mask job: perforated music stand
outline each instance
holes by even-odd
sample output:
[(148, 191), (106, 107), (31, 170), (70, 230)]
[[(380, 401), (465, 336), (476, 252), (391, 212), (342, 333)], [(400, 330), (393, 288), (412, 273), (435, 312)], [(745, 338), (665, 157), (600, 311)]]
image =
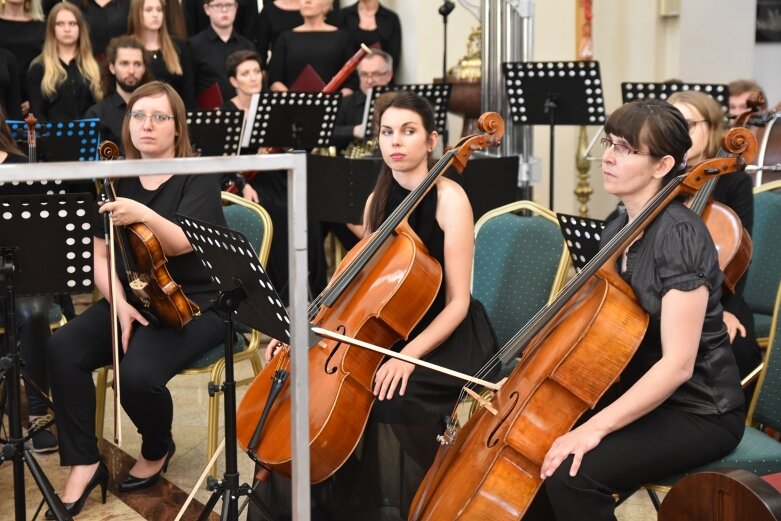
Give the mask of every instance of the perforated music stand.
[(307, 150), (319, 147), (326, 147), (330, 145), (331, 137), (342, 94), (275, 92), (264, 92), (257, 95), (257, 104), (254, 97), (247, 115), (248, 120), (242, 139), (242, 147), (259, 147), (263, 146), (280, 147), (292, 147), (299, 150)]
[(90, 194), (59, 194), (55, 195), (18, 195), (0, 196), (0, 284), (6, 312), (5, 331), (9, 354), (0, 360), (0, 369), (4, 374), (9, 405), (9, 439), (0, 450), (0, 462), (13, 461), (15, 517), (18, 521), (26, 520), (25, 505), (24, 462), (28, 468), (51, 511), (59, 521), (72, 519), (29, 448), (24, 447), (30, 436), (22, 436), (21, 399), (21, 380), (33, 387), (51, 408), (51, 402), (22, 371), (23, 362), (19, 354), (16, 334), (15, 295), (42, 295), (91, 291), (93, 282), (92, 261), (92, 199)]
[[(70, 121), (63, 121), (37, 122), (35, 126), (37, 139), (37, 156), (39, 162), (72, 161), (95, 161), (98, 157), (98, 147), (100, 140), (99, 118), (89, 118)], [(20, 145), (22, 150), (26, 150), (27, 136), (27, 129), (25, 121), (7, 121), (13, 137)]]
[(187, 125), (192, 148), (202, 156), (229, 156), (239, 154), (240, 140), (244, 118), (244, 112), (240, 110), (215, 110), (213, 111), (199, 111), (187, 112)]
[(580, 272), (591, 259), (598, 253), (600, 244), (602, 231), (606, 225), (605, 221), (593, 219), (585, 217), (557, 213), (557, 217), (574, 266), (577, 272)]
[[(212, 493), (198, 519), (205, 521), (219, 499), (223, 499), (222, 520), (238, 520), (238, 501), (240, 496), (246, 495), (260, 511), (265, 512), (265, 507), (248, 484), (239, 484), (236, 448), (236, 400), (233, 361), (234, 326), (233, 319), (234, 314), (243, 323), (286, 343), (290, 343), (290, 320), (280, 299), (251, 245), (240, 232), (178, 214), (175, 217), (193, 247), (195, 253), (208, 272), (220, 292), (214, 306), (223, 318), (225, 325), (225, 381), (222, 387), (224, 399), (225, 445), (226, 467), (223, 480), (213, 484)], [(261, 430), (264, 420), (260, 419), (258, 429)], [(288, 377), (285, 371), (281, 381)]]
[(621, 82), (622, 102), (625, 103), (632, 101), (644, 99), (657, 99), (666, 100), (673, 94), (677, 92), (688, 91), (702, 92), (711, 96), (720, 104), (725, 114), (728, 112), (729, 104), (729, 94), (728, 85), (722, 84), (686, 83), (678, 82)]
[(370, 139), (373, 135), (374, 107), (376, 99), (381, 95), (388, 92), (405, 91), (411, 91), (427, 99), (431, 104), (434, 110), (435, 118), (435, 130), (442, 135), (445, 131), (447, 123), (447, 114), (452, 85), (448, 84), (402, 84), (400, 85), (390, 85), (374, 87), (369, 91), (364, 111), (363, 123), (365, 130), (365, 139)]
[(554, 192), (554, 150), (555, 136), (554, 129), (556, 125), (602, 125), (606, 120), (599, 63), (595, 61), (559, 61), (555, 62), (509, 62), (503, 64), (506, 91), (510, 107), (510, 112), (513, 123), (521, 125), (550, 125), (550, 180), (549, 207), (553, 210)]

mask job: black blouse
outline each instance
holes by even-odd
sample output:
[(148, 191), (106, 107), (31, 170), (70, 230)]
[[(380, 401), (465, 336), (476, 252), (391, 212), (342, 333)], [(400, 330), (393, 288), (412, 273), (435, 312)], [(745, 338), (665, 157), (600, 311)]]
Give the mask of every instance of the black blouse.
[(0, 19), (0, 48), (6, 49), (12, 53), (16, 59), (19, 69), (19, 82), (22, 101), (28, 100), (27, 85), (27, 74), (31, 63), (36, 56), (41, 53), (45, 34), (45, 21), (13, 21)]
[(21, 97), (19, 79), (19, 68), (16, 60), (13, 54), (6, 49), (0, 47), (0, 103), (5, 113), (8, 120), (22, 120), (21, 107)]
[[(332, 78), (352, 56), (349, 36), (344, 30), (328, 31), (295, 31), (291, 30), (283, 33), (275, 43), (274, 50), (269, 66), (269, 86), (278, 80), (289, 88), (303, 71), (307, 65), (311, 65), (326, 85)], [(356, 90), (358, 85), (357, 78), (354, 73), (342, 86)]]
[[(264, 70), (267, 68), (268, 58), (268, 53), (273, 51), (272, 47), (280, 35), (285, 31), (290, 30), (303, 24), (303, 18), (298, 9), (294, 10), (287, 10), (277, 7), (272, 1), (264, 2), (264, 6), (258, 17), (258, 32), (257, 49), (263, 61), (261, 65)], [(339, 22), (337, 2), (334, 2), (334, 9), (326, 18), (326, 22), (332, 25), (339, 26)]]
[[(665, 405), (697, 414), (722, 414), (741, 407), (743, 400), (738, 371), (723, 321), (720, 300), (723, 275), (718, 265), (717, 253), (709, 233), (701, 219), (678, 201), (674, 201), (646, 229), (643, 235), (627, 250), (627, 269), (622, 275), (631, 286), (640, 305), (651, 316), (648, 329), (637, 351), (622, 374), (619, 385), (624, 390), (628, 389), (661, 358), (661, 300), (669, 290), (691, 291), (704, 285), (709, 289), (709, 295), (703, 329), (692, 378), (680, 386), (666, 401)], [(602, 245), (606, 244), (628, 222), (625, 214), (607, 224), (602, 236)]]
[(108, 44), (112, 38), (126, 34), (129, 14), (130, 0), (111, 0), (106, 5), (101, 6), (94, 0), (86, 0), (86, 5), (81, 0), (74, 2), (81, 11), (88, 25), (93, 54), (102, 59)]
[(393, 70), (396, 71), (401, 57), (402, 37), (400, 19), (396, 13), (380, 5), (375, 15), (376, 29), (371, 31), (367, 31), (360, 28), (360, 17), (358, 11), (358, 2), (341, 10), (341, 27), (349, 33), (352, 40), (353, 52), (357, 51), (362, 43), (370, 47), (376, 44), (383, 50), (389, 53), (393, 59)]
[(167, 68), (161, 51), (145, 51), (146, 59), (152, 72), (154, 79), (168, 83), (175, 88), (182, 98), (188, 111), (196, 109), (195, 98), (195, 91), (193, 65), (190, 49), (188, 43), (172, 36), (173, 42), (179, 57), (183, 75), (176, 75), (169, 71)]
[(68, 74), (66, 80), (57, 86), (56, 95), (53, 99), (45, 98), (40, 88), (44, 74), (43, 64), (39, 62), (32, 65), (29, 70), (27, 80), (31, 112), (41, 121), (69, 121), (82, 118), (87, 110), (96, 102), (87, 79), (82, 76), (78, 68), (77, 59), (72, 59), (69, 64), (59, 61)]

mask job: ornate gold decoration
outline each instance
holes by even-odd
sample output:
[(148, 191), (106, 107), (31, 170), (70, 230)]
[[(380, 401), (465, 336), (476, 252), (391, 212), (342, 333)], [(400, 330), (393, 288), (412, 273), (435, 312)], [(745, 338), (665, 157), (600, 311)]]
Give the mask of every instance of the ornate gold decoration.
[(448, 71), (448, 77), (456, 79), (466, 79), (475, 80), (481, 78), (481, 26), (476, 26), (467, 38), (467, 54), (459, 61), (457, 65)]
[(579, 215), (585, 217), (589, 216), (588, 205), (588, 201), (593, 193), (593, 189), (589, 181), (589, 173), (591, 165), (590, 161), (586, 159), (587, 143), (587, 135), (585, 126), (581, 126), (579, 133), (577, 150), (576, 155), (576, 167), (578, 171), (578, 182), (574, 192), (580, 204), (579, 209)]

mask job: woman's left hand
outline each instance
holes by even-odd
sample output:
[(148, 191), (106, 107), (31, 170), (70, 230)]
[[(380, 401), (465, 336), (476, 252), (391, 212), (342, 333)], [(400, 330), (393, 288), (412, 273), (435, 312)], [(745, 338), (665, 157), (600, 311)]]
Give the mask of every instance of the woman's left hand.
[(415, 368), (413, 364), (396, 359), (390, 359), (381, 366), (378, 370), (375, 377), (374, 394), (379, 400), (390, 399), (392, 398), (396, 389), (398, 388), (400, 397), (404, 395), (409, 377)]
[(110, 212), (112, 225), (122, 226), (143, 222), (148, 219), (149, 212), (152, 211), (148, 207), (139, 202), (129, 198), (117, 197), (113, 202), (99, 202), (99, 213)]
[(561, 463), (571, 454), (574, 455), (572, 466), (570, 468), (569, 475), (574, 477), (578, 471), (584, 454), (597, 446), (605, 435), (600, 430), (587, 422), (562, 436), (556, 439), (547, 453), (541, 466), (541, 480), (552, 476)]
[(255, 189), (247, 182), (242, 190), (242, 196), (246, 199), (259, 204), (259, 198), (257, 193)]

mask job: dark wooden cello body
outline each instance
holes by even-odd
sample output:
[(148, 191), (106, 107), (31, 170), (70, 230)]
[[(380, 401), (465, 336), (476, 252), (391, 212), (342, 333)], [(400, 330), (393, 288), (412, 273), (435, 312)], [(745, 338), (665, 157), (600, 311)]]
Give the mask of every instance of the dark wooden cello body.
[[(421, 241), (408, 226), (406, 219), (444, 171), (453, 164), (461, 171), (472, 151), (496, 142), (503, 133), (503, 124), (499, 115), (489, 114), (482, 118), (483, 127), (491, 135), (466, 138), (454, 149), (446, 153), (421, 183), (373, 234), (363, 239), (343, 260), (328, 288), (310, 307), (310, 317), (315, 325), (385, 347), (407, 337), (434, 301), (442, 278), (442, 268), (427, 252)], [(330, 340), (321, 340), (309, 349), (310, 409), (309, 413), (311, 481), (316, 484), (333, 474), (351, 454), (363, 433), (374, 400), (372, 382), (383, 355)], [(255, 379), (242, 400), (237, 415), (237, 432), (240, 445), (266, 468), (289, 476), (292, 456), (289, 387), (287, 376), (290, 353), (282, 349)]]
[[(409, 520), (477, 520), (508, 521), (522, 518), (541, 485), (540, 470), (544, 458), (554, 440), (569, 431), (580, 416), (594, 405), (619, 376), (643, 338), (649, 317), (635, 300), (632, 290), (616, 271), (616, 264), (621, 254), (670, 201), (683, 194), (693, 195), (709, 177), (741, 170), (747, 162), (741, 157), (713, 159), (698, 165), (687, 175), (681, 175), (661, 190), (631, 222), (626, 225), (562, 291), (557, 298), (538, 314), (508, 345), (514, 350), (523, 349), (522, 360), (492, 400), (496, 414), (482, 408), (459, 430), (452, 424), (443, 437), (443, 445), (417, 493), (410, 512)], [(725, 147), (733, 153), (744, 153), (751, 158), (757, 145), (745, 129), (732, 129)], [(736, 141), (745, 143), (744, 149), (732, 150), (728, 146)]]

